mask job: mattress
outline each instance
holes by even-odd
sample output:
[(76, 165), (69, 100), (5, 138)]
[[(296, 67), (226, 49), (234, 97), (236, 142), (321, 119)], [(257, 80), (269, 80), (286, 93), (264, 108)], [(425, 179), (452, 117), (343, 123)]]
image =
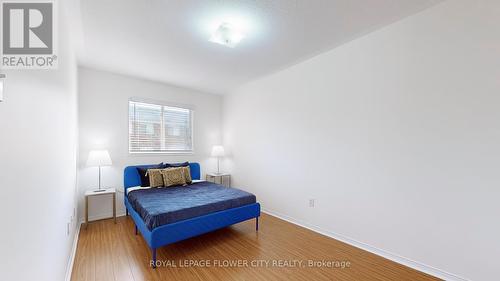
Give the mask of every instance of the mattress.
[(128, 193), (128, 199), (131, 206), (142, 218), (149, 230), (152, 230), (157, 227), (200, 216), (224, 210), (251, 204), (256, 203), (256, 198), (253, 194), (234, 188), (230, 188), (209, 182), (199, 182), (186, 186), (143, 189), (134, 190)]

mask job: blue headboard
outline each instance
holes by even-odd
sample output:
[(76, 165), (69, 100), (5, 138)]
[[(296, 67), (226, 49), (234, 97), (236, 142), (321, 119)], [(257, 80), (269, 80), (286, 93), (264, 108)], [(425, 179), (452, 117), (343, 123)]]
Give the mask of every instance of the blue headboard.
[[(140, 176), (137, 169), (138, 167), (145, 168), (146, 168), (158, 165), (157, 164), (153, 165), (145, 165), (129, 166), (124, 169), (124, 183), (125, 195), (126, 193), (127, 188), (136, 186), (140, 186), (141, 184)], [(190, 168), (191, 176), (193, 180), (197, 180), (201, 179), (201, 176), (200, 167), (199, 163), (189, 163)]]

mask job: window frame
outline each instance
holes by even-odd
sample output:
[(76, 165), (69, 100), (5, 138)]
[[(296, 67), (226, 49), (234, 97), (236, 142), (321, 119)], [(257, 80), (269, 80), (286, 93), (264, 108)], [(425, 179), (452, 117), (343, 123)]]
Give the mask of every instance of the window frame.
[[(189, 155), (195, 153), (194, 125), (195, 112), (194, 107), (195, 106), (189, 105), (169, 102), (149, 99), (139, 98), (129, 98), (127, 102), (127, 123), (128, 133), (127, 131), (128, 139), (128, 151), (129, 155)], [(164, 124), (163, 107), (172, 107), (184, 109), (189, 110), (190, 114), (191, 141), (191, 150), (176, 150), (154, 151), (131, 151), (130, 130), (131, 130), (130, 113), (130, 102), (142, 103), (154, 105), (162, 107), (161, 126), (162, 133), (164, 130)]]

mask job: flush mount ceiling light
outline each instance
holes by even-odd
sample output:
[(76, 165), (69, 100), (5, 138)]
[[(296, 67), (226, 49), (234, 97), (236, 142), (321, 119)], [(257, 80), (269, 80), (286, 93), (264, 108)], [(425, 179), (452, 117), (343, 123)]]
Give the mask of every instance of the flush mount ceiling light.
[(230, 24), (224, 22), (216, 29), (209, 40), (211, 42), (220, 44), (228, 47), (233, 48), (244, 38), (244, 34), (239, 30)]

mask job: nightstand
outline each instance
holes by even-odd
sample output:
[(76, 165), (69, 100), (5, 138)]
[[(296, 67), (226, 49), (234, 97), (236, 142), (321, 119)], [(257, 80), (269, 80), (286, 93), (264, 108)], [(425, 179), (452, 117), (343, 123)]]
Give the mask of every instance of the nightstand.
[(116, 225), (116, 189), (114, 188), (108, 188), (103, 191), (99, 192), (95, 192), (94, 190), (89, 190), (85, 192), (85, 228), (87, 228), (88, 224), (88, 213), (89, 197), (99, 196), (112, 194), (113, 214), (114, 222)]
[(213, 173), (210, 173), (206, 174), (206, 180), (214, 183), (224, 185), (228, 187), (231, 187), (231, 175), (226, 173), (219, 173), (221, 174)]

